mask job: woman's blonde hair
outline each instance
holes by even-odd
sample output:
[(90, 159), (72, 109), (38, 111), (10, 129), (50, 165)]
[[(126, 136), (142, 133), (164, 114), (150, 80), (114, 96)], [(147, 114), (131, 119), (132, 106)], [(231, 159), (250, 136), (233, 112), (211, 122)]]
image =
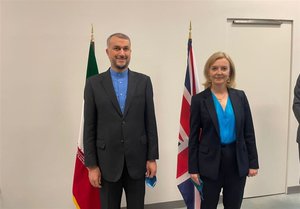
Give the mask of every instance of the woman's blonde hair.
[(211, 87), (212, 84), (210, 79), (209, 78), (209, 70), (212, 65), (219, 59), (225, 58), (229, 63), (230, 67), (229, 71), (230, 69), (229, 79), (227, 82), (227, 87), (235, 87), (235, 67), (233, 62), (229, 55), (224, 52), (216, 52), (210, 56), (207, 61), (204, 68), (204, 75), (206, 80), (203, 84), (205, 88), (205, 89)]

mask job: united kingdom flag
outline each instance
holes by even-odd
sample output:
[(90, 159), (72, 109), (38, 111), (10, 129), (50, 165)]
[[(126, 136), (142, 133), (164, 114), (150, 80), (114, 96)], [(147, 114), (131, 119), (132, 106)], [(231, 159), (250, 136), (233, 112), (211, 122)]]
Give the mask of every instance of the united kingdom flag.
[(194, 59), (194, 55), (192, 46), (191, 29), (190, 30), (188, 44), (188, 49), (187, 66), (185, 78), (184, 92), (183, 93), (181, 110), (180, 121), (180, 125), (178, 145), (177, 168), (177, 176), (176, 174), (178, 188), (181, 193), (185, 203), (188, 209), (199, 209), (200, 207), (201, 200), (199, 192), (190, 180), (190, 176), (188, 172), (188, 145), (190, 130), (190, 113), (191, 97), (199, 92), (199, 81)]

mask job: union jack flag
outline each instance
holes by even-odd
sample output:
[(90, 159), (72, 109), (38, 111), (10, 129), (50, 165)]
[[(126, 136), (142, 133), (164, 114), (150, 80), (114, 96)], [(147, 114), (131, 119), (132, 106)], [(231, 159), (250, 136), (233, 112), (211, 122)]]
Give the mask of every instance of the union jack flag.
[(194, 55), (192, 46), (191, 31), (188, 42), (188, 49), (187, 66), (185, 78), (184, 92), (183, 93), (181, 110), (180, 121), (180, 125), (178, 145), (177, 168), (177, 176), (176, 174), (178, 188), (183, 198), (188, 209), (199, 209), (201, 201), (199, 192), (190, 180), (190, 176), (188, 172), (188, 145), (190, 130), (190, 113), (191, 97), (199, 92), (199, 81), (194, 59)]

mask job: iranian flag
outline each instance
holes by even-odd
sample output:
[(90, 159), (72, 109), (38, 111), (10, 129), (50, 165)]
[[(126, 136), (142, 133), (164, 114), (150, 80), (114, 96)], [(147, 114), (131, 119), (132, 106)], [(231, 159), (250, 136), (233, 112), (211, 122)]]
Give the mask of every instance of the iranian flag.
[[(88, 175), (88, 171), (84, 164), (83, 138), (83, 126), (84, 120), (83, 109), (82, 107), (82, 111), (80, 127), (78, 143), (73, 181), (73, 201), (77, 209), (100, 209), (100, 200), (99, 189), (92, 186), (89, 181)], [(93, 28), (92, 31), (92, 36), (90, 44), (87, 69), (86, 78), (90, 77), (90, 76), (98, 74), (98, 69), (95, 54), (95, 46), (93, 36)]]

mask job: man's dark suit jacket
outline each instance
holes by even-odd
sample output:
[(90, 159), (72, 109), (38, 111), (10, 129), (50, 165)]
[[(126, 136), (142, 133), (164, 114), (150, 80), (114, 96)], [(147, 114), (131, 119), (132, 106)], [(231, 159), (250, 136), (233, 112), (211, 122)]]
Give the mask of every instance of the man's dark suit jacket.
[(153, 93), (151, 81), (149, 77), (140, 73), (134, 72), (129, 70), (128, 75), (128, 86), (124, 114), (122, 114), (114, 89), (109, 69), (105, 72), (87, 79), (84, 94), (84, 138), (83, 136), (84, 145), (85, 165), (88, 167), (99, 166), (103, 178), (108, 181), (115, 182), (121, 177), (125, 161), (130, 176), (136, 180), (145, 176), (146, 168), (146, 161), (158, 159), (158, 140), (156, 122), (153, 99)]
[[(299, 126), (298, 125), (297, 136), (297, 141), (300, 145), (300, 76), (299, 74), (294, 90), (294, 94), (293, 107), (293, 111), (296, 118), (298, 122)], [(299, 151), (299, 157), (300, 155), (300, 149)]]
[[(194, 174), (198, 173), (203, 176), (213, 179), (217, 179), (219, 172), (221, 157), (221, 146), (220, 133), (216, 110), (215, 109), (211, 91), (208, 87), (207, 89), (192, 97), (191, 107), (190, 128), (189, 151), (189, 173)], [(243, 91), (229, 88), (228, 91), (234, 111), (236, 124), (236, 150), (238, 169), (240, 176), (244, 176), (248, 174), (249, 168), (257, 169), (259, 167), (258, 162), (258, 158), (255, 139), (254, 129), (249, 105), (246, 96)]]

